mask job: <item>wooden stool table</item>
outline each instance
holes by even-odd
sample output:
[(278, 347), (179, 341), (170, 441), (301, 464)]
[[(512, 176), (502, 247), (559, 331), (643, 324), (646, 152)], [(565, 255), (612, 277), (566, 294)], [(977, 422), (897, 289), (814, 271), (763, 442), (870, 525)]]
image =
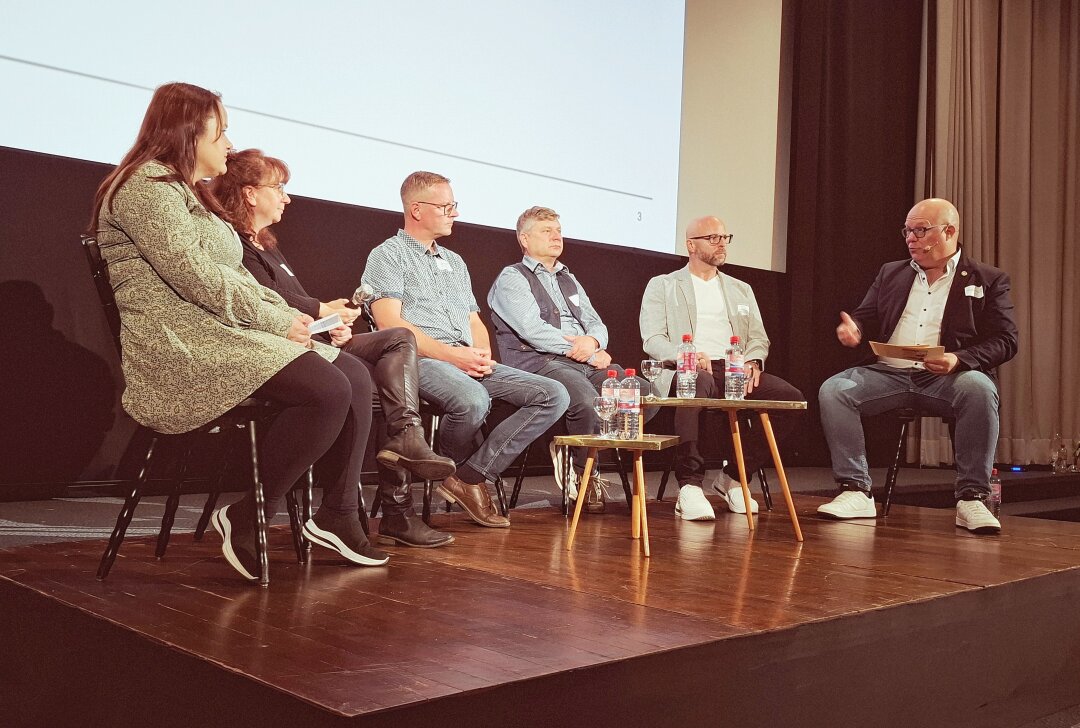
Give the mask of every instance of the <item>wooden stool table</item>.
[[(631, 451), (633, 458), (633, 491), (631, 503), (631, 538), (640, 539), (644, 556), (650, 556), (646, 506), (646, 494), (642, 457), (643, 451), (657, 451), (678, 445), (679, 437), (671, 435), (652, 435), (644, 434), (637, 439), (627, 440), (589, 435), (577, 435), (555, 436), (554, 441), (556, 447), (587, 447), (588, 452), (566, 545), (567, 550), (571, 550), (591, 474), (594, 468), (599, 449), (616, 448)], [(569, 482), (569, 473), (564, 473), (564, 483)], [(564, 458), (564, 462), (569, 463), (570, 458)]]
[(771, 410), (807, 410), (806, 401), (756, 400), (750, 399), (738, 400), (703, 398), (642, 398), (642, 407), (659, 406), (707, 408), (705, 409), (722, 409), (727, 411), (732, 438), (746, 510), (746, 515), (749, 529), (754, 530), (755, 526), (750, 502), (751, 498), (747, 479), (737, 414), (739, 410), (753, 410), (759, 414), (788, 509), (797, 541), (802, 542), (803, 537), (768, 413)]

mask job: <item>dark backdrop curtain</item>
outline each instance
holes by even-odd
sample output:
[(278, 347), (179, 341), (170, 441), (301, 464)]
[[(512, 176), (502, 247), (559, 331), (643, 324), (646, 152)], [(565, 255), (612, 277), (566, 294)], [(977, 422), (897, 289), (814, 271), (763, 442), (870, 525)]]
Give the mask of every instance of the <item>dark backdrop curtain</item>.
[[(792, 34), (792, 70), (791, 159), (787, 271), (790, 280), (788, 374), (809, 400), (811, 412), (797, 462), (827, 466), (829, 462), (815, 400), (820, 383), (865, 353), (843, 348), (834, 337), (840, 311), (855, 308), (881, 265), (907, 254), (898, 231), (911, 204), (916, 152), (923, 0), (883, 2), (860, 0), (794, 0), (785, 3), (785, 32)], [(872, 427), (869, 444), (885, 445), (886, 437), (876, 437)]]

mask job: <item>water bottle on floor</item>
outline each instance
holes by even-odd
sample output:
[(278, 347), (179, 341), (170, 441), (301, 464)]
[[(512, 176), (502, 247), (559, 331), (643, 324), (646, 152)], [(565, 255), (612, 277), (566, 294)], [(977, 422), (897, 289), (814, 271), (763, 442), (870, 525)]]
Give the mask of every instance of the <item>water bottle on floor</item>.
[(987, 506), (995, 518), (999, 516), (1002, 499), (1002, 486), (998, 470), (994, 468), (989, 479), (990, 493)]
[(731, 400), (743, 400), (745, 396), (745, 380), (744, 355), (738, 336), (731, 336), (730, 345), (726, 351), (725, 360), (725, 398)]
[(676, 397), (690, 399), (696, 397), (697, 357), (697, 352), (692, 340), (692, 334), (683, 334), (682, 342), (677, 349), (676, 360), (677, 372)]
[(640, 381), (635, 377), (636, 369), (625, 369), (627, 376), (620, 384), (619, 391), (618, 422), (620, 439), (638, 439), (640, 432), (640, 415), (641, 411), (640, 396)]

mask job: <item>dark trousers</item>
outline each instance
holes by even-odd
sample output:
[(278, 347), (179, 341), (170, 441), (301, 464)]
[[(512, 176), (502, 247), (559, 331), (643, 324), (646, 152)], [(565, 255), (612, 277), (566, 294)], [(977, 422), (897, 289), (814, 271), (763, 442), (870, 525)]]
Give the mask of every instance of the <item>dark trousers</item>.
[[(707, 409), (681, 407), (675, 409), (674, 426), (680, 441), (676, 451), (675, 474), (679, 486), (687, 484), (701, 485), (706, 471), (705, 462), (698, 448), (699, 434), (702, 420)], [(741, 413), (740, 418), (740, 430), (745, 467), (748, 476), (773, 460), (759, 418), (751, 413)], [(805, 399), (801, 392), (783, 379), (763, 372), (759, 384), (746, 399), (797, 401)], [(713, 375), (700, 370), (696, 382), (696, 397), (724, 398), (724, 371), (715, 365)], [(796, 417), (800, 412), (779, 410), (768, 413), (779, 447), (786, 442), (797, 423)], [(718, 432), (728, 464), (724, 468), (724, 473), (737, 481), (739, 477), (729, 426), (726, 420)], [(753, 430), (749, 432), (742, 424), (753, 418)]]
[[(260, 446), (260, 475), (263, 482), (268, 521), (278, 511), (282, 498), (313, 463), (318, 464), (323, 492), (322, 507), (340, 514), (357, 514), (359, 499), (358, 492), (364, 455), (371, 424), (372, 380), (364, 364), (353, 356), (341, 353), (332, 364), (315, 352), (307, 352), (296, 358), (255, 391), (252, 396), (271, 401), (282, 410), (263, 430)], [(242, 510), (251, 509), (250, 493), (242, 502)]]

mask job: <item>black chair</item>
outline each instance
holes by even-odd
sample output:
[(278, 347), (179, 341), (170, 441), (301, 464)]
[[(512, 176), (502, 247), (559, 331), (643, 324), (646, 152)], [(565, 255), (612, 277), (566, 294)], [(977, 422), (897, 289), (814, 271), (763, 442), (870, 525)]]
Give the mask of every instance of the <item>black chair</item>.
[[(525, 474), (527, 463), (532, 444), (523, 453), (513, 487), (509, 504), (511, 510), (516, 507)], [(613, 457), (615, 461), (628, 507), (632, 504), (632, 494), (625, 466), (618, 449), (612, 448)], [(564, 503), (564, 513), (566, 508)]]
[[(188, 458), (195, 444), (192, 438), (201, 435), (218, 435), (240, 428), (247, 429), (250, 452), (251, 476), (255, 502), (256, 536), (256, 554), (259, 564), (259, 584), (266, 587), (269, 582), (267, 547), (267, 527), (264, 511), (265, 504), (258, 463), (257, 424), (277, 413), (268, 402), (250, 397), (218, 418), (191, 432), (180, 435), (168, 435), (146, 428), (150, 438), (140, 471), (124, 502), (97, 571), (97, 578), (102, 581), (108, 576), (146, 486), (155, 451), (161, 440), (187, 438), (187, 446), (174, 487), (167, 501), (155, 553), (157, 558), (163, 558), (170, 536), (184, 482)], [(122, 354), (120, 338), (120, 319), (106, 264), (103, 259), (96, 239), (82, 235), (82, 244), (100, 301), (102, 305), (117, 352)], [(302, 535), (301, 513), (294, 494), (291, 490), (287, 495), (288, 508), (297, 558), (301, 564), (307, 561), (307, 552)], [(199, 538), (205, 527), (227, 468), (221, 467), (217, 487), (208, 500), (200, 525)], [(310, 469), (304, 501), (305, 517), (309, 517), (311, 504), (311, 474)]]
[[(887, 516), (889, 512), (894, 488), (896, 484), (906, 437), (909, 426), (916, 418), (922, 416), (920, 412), (912, 408), (901, 408), (887, 413), (886, 414), (896, 420), (900, 427), (894, 458), (887, 471), (885, 483), (883, 510), (882, 516)], [(955, 419), (951, 417), (940, 418), (948, 425), (950, 440), (955, 444)]]

